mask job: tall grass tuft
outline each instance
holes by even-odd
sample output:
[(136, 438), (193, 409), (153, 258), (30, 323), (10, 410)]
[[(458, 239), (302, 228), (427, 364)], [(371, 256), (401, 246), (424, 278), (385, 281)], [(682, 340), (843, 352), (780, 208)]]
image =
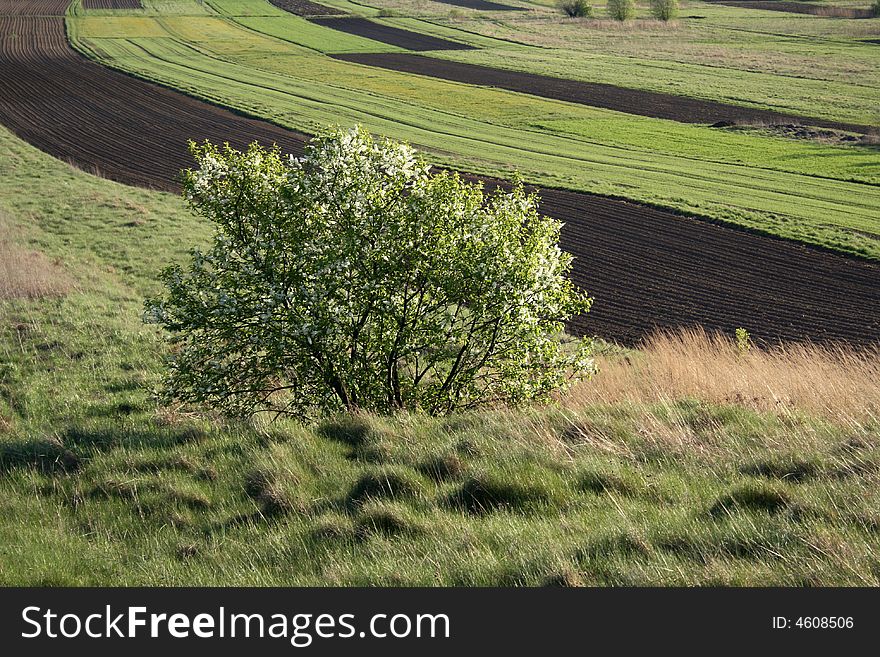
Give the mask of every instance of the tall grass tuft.
[(54, 262), (38, 251), (32, 251), (12, 242), (8, 238), (11, 232), (8, 220), (0, 214), (0, 299), (34, 299), (64, 295), (71, 291), (73, 284), (70, 277), (58, 262)]
[(576, 386), (565, 398), (564, 405), (574, 408), (589, 403), (615, 403), (623, 401), (649, 403), (691, 398), (719, 404), (737, 404), (758, 411), (800, 411), (835, 420), (863, 423), (880, 417), (880, 347), (860, 350), (844, 345), (834, 346), (794, 343), (763, 349), (742, 350), (735, 340), (699, 329), (659, 333), (650, 338), (638, 353), (606, 357), (600, 361), (600, 371), (593, 381)]

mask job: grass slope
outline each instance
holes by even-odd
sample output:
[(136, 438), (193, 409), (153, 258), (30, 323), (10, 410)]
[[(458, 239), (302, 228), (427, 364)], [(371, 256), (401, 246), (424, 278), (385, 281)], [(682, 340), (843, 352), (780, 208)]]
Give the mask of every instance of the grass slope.
[[(309, 48), (366, 48), (361, 40), (310, 24), (307, 31), (299, 32), (300, 18), (272, 14), (269, 18), (157, 17), (148, 28), (138, 16), (114, 34), (105, 18), (70, 18), (69, 28), (74, 44), (101, 62), (288, 126), (309, 132), (329, 123), (361, 123), (376, 132), (412, 142), (430, 153), (434, 160), (486, 174), (508, 176), (514, 168), (537, 183), (635, 199), (869, 257), (879, 257), (880, 160), (875, 147), (834, 145), (778, 137), (762, 131), (727, 131), (633, 116), (515, 94), (357, 66), (329, 59)], [(234, 21), (265, 21), (279, 39), (246, 28)], [(236, 0), (235, 11), (264, 4), (249, 0)], [(257, 22), (254, 29), (270, 29)]]
[(184, 256), (186, 247), (206, 241), (207, 229), (172, 195), (129, 188), (76, 171), (0, 130), (0, 240), (53, 262), (64, 285), (36, 295), (1, 286), (0, 322), (0, 582), (4, 584), (274, 585), (278, 584), (563, 585), (777, 584), (781, 585), (880, 584), (880, 519), (877, 515), (880, 463), (876, 417), (809, 416), (795, 409), (758, 411), (736, 402), (709, 402), (691, 398), (620, 403), (584, 402), (544, 411), (471, 413), (446, 419), (341, 417), (317, 426), (238, 424), (157, 406), (150, 393), (160, 371), (163, 348), (153, 330), (140, 323), (141, 298), (155, 290), (155, 270)]

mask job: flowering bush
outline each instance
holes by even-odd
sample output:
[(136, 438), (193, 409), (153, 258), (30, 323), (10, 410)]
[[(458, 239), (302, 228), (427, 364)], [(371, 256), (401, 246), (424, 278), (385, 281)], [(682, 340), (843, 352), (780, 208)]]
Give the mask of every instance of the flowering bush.
[(446, 171), (435, 175), (409, 145), (375, 140), (361, 128), (331, 131), (313, 140), (299, 160), (254, 144), (245, 152), (209, 144), (190, 146), (199, 168), (185, 172), (184, 195), (194, 210), (216, 225), (212, 248), (206, 252), (194, 250), (188, 267), (172, 266), (163, 272), (166, 293), (146, 302), (145, 320), (165, 327), (172, 347), (166, 386), (168, 398), (205, 404), (237, 416), (270, 411), (308, 418), (344, 409), (386, 413), (405, 408), (439, 414), (483, 404), (514, 404), (547, 399), (553, 391), (592, 372), (589, 341), (560, 342), (565, 319), (589, 310), (591, 301), (567, 280), (571, 257), (557, 246), (561, 223), (537, 214), (537, 199), (519, 184), (486, 197), (481, 187)]

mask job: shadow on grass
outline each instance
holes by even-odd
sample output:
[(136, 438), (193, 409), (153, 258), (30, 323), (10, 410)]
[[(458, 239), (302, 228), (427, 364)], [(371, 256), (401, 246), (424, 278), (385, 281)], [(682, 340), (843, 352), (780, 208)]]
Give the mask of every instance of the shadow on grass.
[(648, 556), (651, 551), (651, 546), (643, 537), (627, 532), (617, 532), (612, 534), (597, 536), (578, 550), (575, 555), (576, 560), (580, 562), (585, 561), (591, 562), (600, 559), (608, 559), (621, 556), (627, 557), (632, 556)]
[(325, 422), (318, 427), (317, 432), (325, 438), (339, 442), (355, 449), (364, 446), (370, 434), (370, 425), (364, 420), (357, 417), (349, 417), (337, 420)]
[(254, 526), (263, 523), (277, 521), (279, 517), (266, 516), (259, 509), (249, 513), (241, 513), (224, 520), (216, 522), (204, 528), (203, 533), (207, 538), (216, 533), (221, 533), (241, 527), (246, 526)]
[(541, 482), (516, 481), (489, 476), (470, 478), (454, 493), (447, 498), (447, 504), (453, 508), (475, 515), (480, 515), (503, 510), (518, 512), (526, 512), (535, 511), (545, 507), (558, 508), (564, 502), (557, 493)]
[(709, 510), (710, 515), (717, 518), (731, 513), (736, 510), (742, 510), (761, 511), (769, 513), (778, 513), (789, 507), (792, 501), (786, 490), (759, 482), (748, 482), (732, 489), (718, 498)]
[(424, 497), (426, 493), (424, 484), (418, 474), (413, 471), (403, 467), (382, 469), (362, 475), (348, 494), (345, 505), (349, 510), (354, 511), (358, 509), (369, 500), (390, 499), (418, 499)]
[(198, 442), (207, 436), (206, 432), (196, 427), (188, 427), (169, 429), (164, 428), (147, 430), (109, 427), (91, 427), (73, 426), (68, 428), (64, 435), (63, 442), (77, 447), (98, 450), (104, 450), (122, 446), (144, 448), (168, 448), (190, 443)]
[(416, 470), (433, 481), (438, 483), (459, 478), (465, 471), (466, 467), (463, 461), (458, 455), (453, 453), (435, 457), (423, 462), (416, 466)]
[(420, 525), (416, 523), (402, 509), (388, 508), (371, 508), (358, 516), (355, 522), (355, 539), (363, 541), (373, 536), (383, 536), (387, 538), (401, 536), (413, 536), (422, 534), (424, 530)]
[(93, 427), (71, 426), (62, 435), (60, 439), (42, 438), (0, 442), (0, 474), (21, 468), (32, 468), (44, 474), (71, 473), (80, 470), (90, 453), (107, 451), (122, 446), (144, 448), (167, 448), (202, 440), (208, 434), (196, 427), (173, 429), (136, 430), (108, 427)]
[(111, 418), (129, 415), (142, 411), (144, 408), (137, 404), (125, 402), (115, 404), (106, 406), (91, 406), (87, 411), (87, 415), (91, 417), (102, 418)]
[(44, 474), (68, 473), (78, 471), (82, 465), (82, 459), (76, 454), (57, 441), (47, 440), (32, 440), (30, 441), (19, 441), (0, 444), (0, 473), (5, 473), (18, 468), (33, 468)]
[(286, 515), (297, 509), (297, 505), (281, 484), (276, 479), (273, 473), (260, 469), (249, 472), (245, 479), (245, 491), (247, 495), (261, 506), (263, 517), (272, 518)]
[(819, 476), (822, 470), (822, 463), (817, 459), (813, 460), (793, 458), (789, 459), (774, 459), (770, 458), (746, 464), (740, 468), (740, 472), (747, 475), (772, 479), (786, 480), (794, 482), (800, 482)]
[(582, 491), (596, 494), (615, 493), (627, 496), (634, 496), (638, 493), (633, 484), (615, 473), (594, 471), (584, 471), (580, 477), (578, 488)]

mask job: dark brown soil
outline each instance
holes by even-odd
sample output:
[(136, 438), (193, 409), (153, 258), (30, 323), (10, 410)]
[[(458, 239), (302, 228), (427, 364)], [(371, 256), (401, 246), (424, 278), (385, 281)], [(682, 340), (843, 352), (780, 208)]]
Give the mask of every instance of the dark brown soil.
[(526, 11), (526, 8), (512, 6), (494, 2), (487, 0), (435, 0), (441, 3), (483, 11)]
[(343, 15), (347, 13), (342, 10), (306, 0), (269, 0), (274, 6), (299, 16), (318, 16)]
[[(840, 256), (623, 201), (558, 190), (544, 190), (541, 210), (565, 222), (561, 245), (576, 255), (572, 279), (596, 297), (594, 311), (571, 323), (577, 333), (598, 334), (631, 344), (654, 328), (700, 325), (729, 332), (742, 325), (757, 339), (843, 340), (858, 344), (874, 343), (880, 336), (880, 265)], [(178, 171), (191, 165), (186, 146), (187, 139), (228, 141), (239, 148), (255, 139), (265, 144), (278, 143), (286, 152), (301, 153), (306, 136), (260, 121), (248, 119), (184, 95), (104, 68), (76, 54), (66, 41), (62, 17), (0, 17), (0, 121), (18, 135), (43, 150), (87, 170), (126, 183), (168, 190), (178, 190)], [(48, 14), (52, 0), (45, 0), (38, 13)], [(0, 14), (5, 14), (11, 0), (0, 0)]]
[(82, 0), (82, 6), (86, 9), (138, 9), (142, 8), (141, 0)]
[[(39, 148), (88, 171), (125, 183), (167, 189), (175, 188), (176, 172), (192, 163), (186, 147), (187, 139), (223, 141), (242, 147), (255, 140), (270, 146), (275, 141), (288, 151), (300, 152), (305, 138), (291, 131), (250, 119), (109, 69), (87, 60), (72, 49), (67, 43), (63, 18), (47, 16), (0, 16), (0, 121), (19, 136)], [(0, 0), (0, 12), (4, 12), (10, 0)]]
[(849, 341), (857, 345), (880, 342), (880, 267), (798, 245), (638, 205), (563, 191), (549, 190), (542, 193), (542, 211), (565, 221), (561, 245), (576, 256), (572, 279), (596, 298), (595, 310), (572, 324), (576, 331), (609, 336), (626, 343), (637, 342), (652, 327), (667, 328), (699, 325), (731, 334), (741, 325), (762, 340)]
[[(4, 15), (9, 16), (13, 15), (22, 16), (28, 15), (37, 16), (63, 16), (71, 0), (0, 0), (0, 15)], [(0, 31), (0, 35), (5, 34)]]
[(706, 0), (711, 3), (750, 9), (754, 9), (840, 18), (862, 19), (874, 17), (870, 8), (852, 8), (782, 0)]
[(874, 137), (863, 136), (859, 137), (849, 133), (821, 128), (816, 129), (796, 124), (775, 124), (754, 126), (746, 124), (738, 124), (731, 122), (723, 121), (709, 126), (715, 128), (728, 128), (733, 130), (752, 131), (758, 131), (790, 139), (820, 141), (825, 143), (848, 144), (864, 143)]
[(725, 122), (733, 124), (771, 124), (794, 123), (839, 130), (863, 133), (877, 132), (880, 128), (800, 116), (744, 107), (688, 97), (620, 87), (606, 84), (569, 80), (529, 73), (458, 62), (405, 53), (351, 53), (331, 56), (345, 61), (470, 84), (486, 86), (639, 115), (690, 123), (713, 124)]
[(343, 18), (321, 18), (309, 19), (314, 23), (334, 29), (413, 51), (452, 50), (462, 50), (473, 49), (473, 46), (394, 27), (383, 25), (360, 17), (345, 17)]

